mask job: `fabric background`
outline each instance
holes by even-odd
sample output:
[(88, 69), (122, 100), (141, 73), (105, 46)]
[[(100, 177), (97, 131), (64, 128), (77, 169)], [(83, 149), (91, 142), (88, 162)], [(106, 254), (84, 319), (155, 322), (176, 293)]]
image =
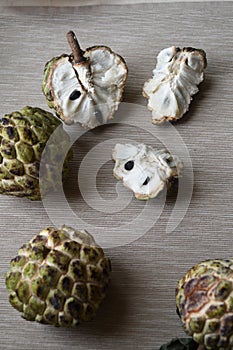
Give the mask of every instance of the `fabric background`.
[[(59, 350), (128, 350), (132, 349), (157, 350), (161, 344), (176, 336), (184, 336), (176, 311), (174, 295), (177, 281), (192, 265), (204, 259), (232, 256), (233, 188), (232, 184), (233, 156), (232, 80), (233, 76), (232, 60), (233, 52), (233, 6), (231, 2), (172, 3), (64, 8), (60, 7), (21, 7), (2, 8), (0, 15), (0, 110), (2, 115), (28, 105), (49, 109), (41, 92), (41, 81), (44, 64), (52, 57), (68, 51), (65, 34), (70, 29), (77, 31), (82, 48), (97, 44), (107, 45), (124, 57), (129, 67), (129, 75), (124, 100), (146, 106), (146, 100), (140, 95), (144, 81), (150, 77), (156, 62), (156, 56), (161, 49), (172, 45), (200, 47), (207, 51), (208, 63), (206, 79), (186, 116), (175, 125), (189, 149), (194, 171), (194, 189), (191, 203), (182, 222), (172, 234), (166, 234), (166, 227), (176, 199), (176, 191), (169, 193), (165, 207), (159, 220), (148, 233), (133, 243), (121, 247), (106, 249), (106, 254), (111, 257), (113, 268), (112, 282), (108, 297), (95, 320), (76, 329), (58, 329), (24, 321), (8, 302), (8, 295), (4, 283), (4, 275), (8, 268), (10, 259), (15, 256), (19, 247), (51, 223), (41, 202), (33, 202), (23, 199), (0, 196), (1, 238), (0, 261), (0, 350), (7, 350)], [(140, 212), (145, 204), (133, 199), (128, 207), (115, 215), (100, 214), (85, 204), (77, 188), (77, 176), (81, 160), (94, 145), (110, 137), (129, 137), (137, 141), (159, 146), (152, 136), (132, 127), (117, 125), (110, 129), (106, 128), (85, 134), (75, 145), (71, 173), (65, 189), (71, 208), (87, 222), (97, 226), (101, 223), (107, 232), (109, 226), (124, 224)], [(97, 179), (97, 188), (102, 196), (110, 200), (116, 197), (116, 181), (112, 175), (113, 164), (109, 161), (100, 169)], [(144, 125), (140, 115), (135, 115), (135, 120)], [(66, 220), (66, 212), (57, 214)]]

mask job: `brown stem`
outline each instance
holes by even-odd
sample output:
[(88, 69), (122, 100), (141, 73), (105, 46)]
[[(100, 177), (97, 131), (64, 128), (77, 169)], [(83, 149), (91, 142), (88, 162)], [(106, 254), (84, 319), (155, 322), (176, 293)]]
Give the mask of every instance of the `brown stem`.
[(80, 47), (78, 41), (74, 32), (73, 31), (69, 31), (67, 34), (67, 40), (71, 48), (73, 55), (74, 59), (74, 63), (80, 63), (86, 61), (85, 57), (83, 56), (83, 52)]
[(205, 347), (203, 345), (199, 345), (197, 349), (198, 350), (205, 350)]

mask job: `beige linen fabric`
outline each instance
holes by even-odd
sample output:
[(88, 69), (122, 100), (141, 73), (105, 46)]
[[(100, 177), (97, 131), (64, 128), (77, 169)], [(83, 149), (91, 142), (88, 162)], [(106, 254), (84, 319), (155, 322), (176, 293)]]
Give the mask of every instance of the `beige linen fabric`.
[[(184, 335), (175, 310), (175, 289), (177, 280), (194, 264), (204, 259), (232, 256), (233, 198), (232, 176), (233, 172), (233, 98), (233, 67), (232, 63), (233, 51), (233, 2), (169, 3), (108, 6), (97, 6), (77, 8), (32, 7), (0, 8), (0, 115), (16, 110), (26, 105), (30, 105), (48, 109), (45, 99), (41, 92), (41, 81), (45, 62), (54, 56), (70, 51), (64, 35), (71, 28), (77, 33), (83, 48), (98, 44), (108, 45), (125, 58), (129, 68), (129, 75), (124, 100), (131, 103), (138, 103), (145, 107), (146, 101), (141, 94), (144, 81), (150, 77), (156, 62), (156, 56), (161, 49), (171, 45), (201, 47), (207, 52), (208, 64), (205, 81), (192, 103), (190, 112), (174, 125), (188, 147), (194, 170), (194, 188), (191, 203), (183, 220), (173, 233), (167, 235), (166, 226), (176, 200), (176, 191), (170, 192), (161, 216), (147, 234), (131, 244), (106, 250), (106, 254), (111, 257), (113, 269), (112, 282), (108, 297), (95, 320), (76, 329), (60, 329), (27, 322), (9, 305), (7, 292), (4, 283), (4, 275), (8, 268), (9, 262), (21, 245), (29, 240), (43, 228), (52, 224), (41, 202), (31, 202), (25, 199), (0, 196), (0, 237), (1, 241), (0, 258), (0, 350), (133, 350), (157, 350), (161, 344), (176, 336)], [(144, 120), (138, 113), (135, 117), (135, 123), (140, 123), (142, 129), (120, 124), (89, 132), (75, 143), (71, 172), (65, 190), (69, 203), (75, 214), (84, 219), (83, 230), (86, 222), (107, 232), (110, 227), (118, 227), (132, 221), (143, 210), (145, 203), (133, 199), (127, 208), (115, 214), (104, 214), (93, 209), (86, 204), (78, 190), (77, 180), (80, 163), (90, 149), (106, 139), (123, 137), (161, 147), (160, 143), (151, 135), (143, 130)], [(109, 200), (117, 199), (116, 182), (112, 174), (113, 165), (110, 160), (100, 170), (97, 177), (97, 189), (102, 197)], [(58, 212), (59, 217), (66, 223), (67, 212)], [(143, 233), (145, 220), (139, 226)], [(149, 110), (144, 118), (151, 118)], [(151, 205), (156, 207), (156, 198)], [(131, 229), (136, 230), (132, 222)]]

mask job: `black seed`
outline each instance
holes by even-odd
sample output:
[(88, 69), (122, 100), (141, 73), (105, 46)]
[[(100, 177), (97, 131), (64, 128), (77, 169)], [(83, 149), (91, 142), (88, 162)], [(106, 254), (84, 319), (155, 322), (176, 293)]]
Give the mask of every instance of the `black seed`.
[(80, 91), (76, 90), (74, 90), (69, 97), (70, 100), (73, 101), (79, 98), (81, 95)]
[(147, 177), (143, 184), (143, 186), (148, 184), (150, 180), (150, 179), (151, 178)]
[(13, 127), (9, 126), (8, 126), (6, 130), (8, 135), (10, 139), (13, 139), (15, 135)]
[(6, 118), (2, 118), (1, 121), (3, 125), (8, 125), (10, 121), (8, 121), (10, 120)]
[(125, 166), (125, 170), (129, 171), (133, 169), (134, 165), (134, 161), (129, 161), (126, 163), (125, 164), (124, 168)]

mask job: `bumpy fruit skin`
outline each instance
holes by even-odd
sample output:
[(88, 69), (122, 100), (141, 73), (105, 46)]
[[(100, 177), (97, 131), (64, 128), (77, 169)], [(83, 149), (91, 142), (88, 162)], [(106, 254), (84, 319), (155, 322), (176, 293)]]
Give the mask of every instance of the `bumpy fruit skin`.
[(204, 345), (205, 349), (210, 350), (228, 350), (233, 349), (233, 259), (225, 260), (207, 260), (193, 267), (187, 273), (178, 283), (176, 294), (177, 311), (182, 321), (185, 331), (198, 343)]
[(172, 339), (169, 343), (162, 345), (159, 350), (197, 350), (198, 348), (198, 344), (191, 338), (175, 338), (177, 339)]
[[(39, 185), (39, 173), (41, 157), (47, 142), (54, 131), (57, 127), (61, 126), (61, 122), (52, 114), (39, 108), (35, 108), (27, 106), (19, 111), (6, 115), (0, 119), (0, 193), (22, 197), (27, 197), (32, 200), (39, 200), (41, 197)], [(60, 133), (59, 142), (59, 148), (57, 143), (49, 147), (50, 159), (49, 164), (45, 165), (46, 171), (45, 178), (48, 179), (50, 173), (51, 167), (56, 164), (63, 141), (65, 136)], [(67, 162), (65, 162), (63, 171), (67, 172)], [(54, 179), (51, 178), (50, 185), (53, 185)], [(67, 160), (70, 158), (71, 154), (68, 155)]]
[(66, 327), (77, 326), (80, 322), (92, 320), (99, 306), (105, 297), (107, 287), (109, 283), (111, 267), (110, 260), (104, 257), (104, 252), (95, 242), (92, 236), (85, 231), (77, 231), (64, 225), (61, 229), (56, 229), (52, 227), (43, 230), (28, 243), (24, 245), (19, 249), (18, 254), (11, 262), (9, 271), (6, 275), (6, 286), (10, 293), (9, 300), (12, 306), (20, 312), (23, 318), (30, 321), (36, 321), (40, 323)]
[(44, 73), (42, 81), (42, 91), (44, 94), (46, 98), (48, 106), (52, 109), (55, 109), (56, 112), (58, 117), (60, 118), (60, 115), (62, 112), (58, 106), (54, 103), (54, 100), (51, 89), (50, 90), (47, 83), (49, 79), (49, 75), (51, 74), (51, 70), (60, 60), (61, 59), (65, 57), (69, 57), (69, 55), (65, 54), (63, 54), (63, 55), (55, 57), (46, 63), (44, 70)]

